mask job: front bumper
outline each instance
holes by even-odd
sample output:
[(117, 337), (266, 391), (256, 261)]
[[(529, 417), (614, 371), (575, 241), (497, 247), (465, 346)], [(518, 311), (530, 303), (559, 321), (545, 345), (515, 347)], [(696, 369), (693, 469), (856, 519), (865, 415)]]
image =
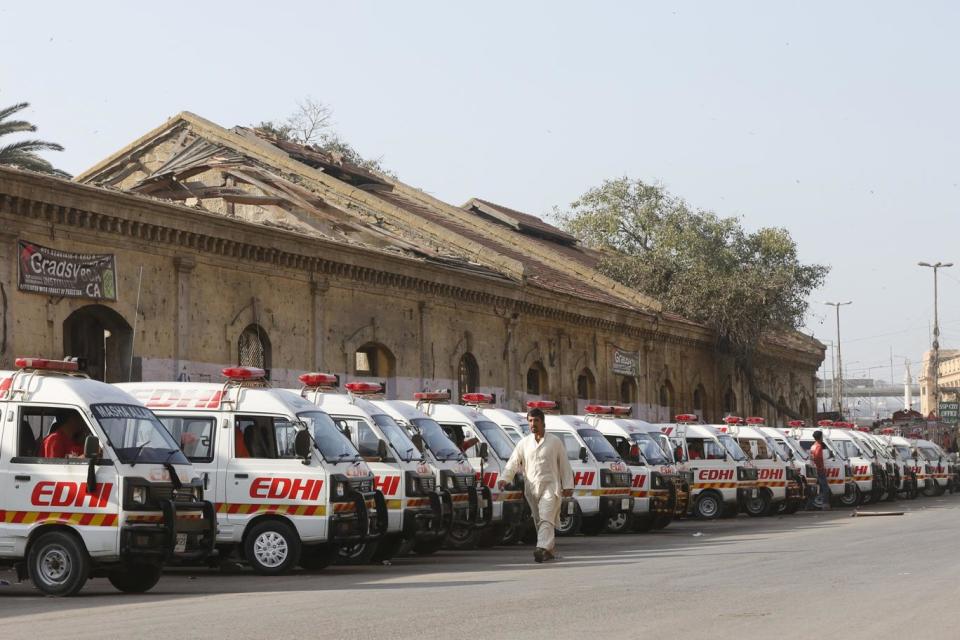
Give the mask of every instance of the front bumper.
[(633, 505), (634, 499), (630, 494), (630, 489), (625, 489), (623, 494), (605, 495), (600, 496), (600, 513), (606, 516), (614, 516), (624, 512), (629, 513), (633, 511)]
[[(377, 540), (386, 533), (388, 524), (388, 515), (386, 502), (381, 491), (375, 490), (368, 492), (360, 492), (352, 489), (344, 501), (333, 503), (334, 511), (330, 518), (329, 537), (331, 542), (338, 543), (369, 541)], [(338, 509), (336, 505), (343, 505), (347, 508)]]
[(158, 520), (128, 521), (120, 530), (120, 557), (126, 559), (137, 558), (161, 563), (171, 560), (179, 562), (190, 562), (202, 560), (212, 552), (215, 542), (217, 525), (216, 514), (213, 506), (209, 501), (177, 502), (163, 499), (160, 503), (162, 515)]

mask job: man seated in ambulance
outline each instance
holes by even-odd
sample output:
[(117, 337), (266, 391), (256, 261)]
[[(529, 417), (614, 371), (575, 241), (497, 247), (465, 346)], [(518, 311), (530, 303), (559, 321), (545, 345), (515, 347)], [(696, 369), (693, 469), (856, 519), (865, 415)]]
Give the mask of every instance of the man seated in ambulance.
[(54, 422), (48, 435), (43, 441), (41, 451), (41, 458), (75, 458), (83, 456), (83, 444), (87, 431), (82, 419), (77, 412), (73, 411)]

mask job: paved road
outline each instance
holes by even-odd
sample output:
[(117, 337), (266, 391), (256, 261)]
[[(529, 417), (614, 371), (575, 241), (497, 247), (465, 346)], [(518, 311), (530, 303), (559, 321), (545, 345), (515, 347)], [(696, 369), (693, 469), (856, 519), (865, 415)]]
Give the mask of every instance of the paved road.
[(960, 495), (881, 507), (907, 509), (901, 517), (850, 517), (849, 512), (815, 513), (759, 520), (742, 517), (729, 521), (675, 523), (659, 534), (564, 539), (561, 562), (535, 566), (526, 547), (396, 559), (392, 566), (344, 567), (277, 578), (199, 572), (169, 573), (149, 595), (118, 595), (105, 580), (93, 580), (79, 597), (59, 600), (38, 597), (29, 585), (0, 586), (3, 638), (245, 638), (575, 638), (593, 640), (598, 637), (769, 638), (919, 639), (960, 638), (956, 609), (960, 588), (957, 534), (960, 529)]

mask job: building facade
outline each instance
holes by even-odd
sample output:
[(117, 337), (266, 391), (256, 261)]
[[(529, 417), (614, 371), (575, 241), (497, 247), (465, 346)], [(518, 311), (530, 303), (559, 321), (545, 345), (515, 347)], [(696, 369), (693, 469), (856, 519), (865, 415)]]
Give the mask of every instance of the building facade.
[[(607, 279), (595, 269), (596, 257), (558, 229), (527, 215), (476, 197), (462, 206), (449, 205), (387, 176), (373, 174), (312, 149), (268, 139), (246, 129), (225, 129), (190, 114), (180, 114), (69, 182), (0, 168), (0, 301), (3, 313), (0, 365), (10, 367), (15, 356), (84, 356), (92, 375), (110, 381), (176, 379), (219, 381), (221, 367), (238, 363), (265, 367), (275, 385), (296, 387), (300, 372), (323, 369), (346, 379), (385, 381), (388, 397), (409, 398), (417, 389), (494, 392), (499, 405), (520, 409), (528, 398), (554, 398), (565, 412), (580, 412), (589, 401), (631, 404), (639, 417), (660, 422), (679, 412), (695, 412), (712, 421), (732, 412), (783, 420), (785, 412), (753, 398), (732, 363), (716, 354), (714, 337), (705, 327), (662, 311), (656, 302)], [(756, 381), (782, 408), (811, 417), (815, 409), (814, 375), (823, 357), (823, 345), (800, 333), (771, 336), (758, 350)], [(96, 287), (65, 288), (56, 271), (71, 275), (69, 264), (79, 264)]]

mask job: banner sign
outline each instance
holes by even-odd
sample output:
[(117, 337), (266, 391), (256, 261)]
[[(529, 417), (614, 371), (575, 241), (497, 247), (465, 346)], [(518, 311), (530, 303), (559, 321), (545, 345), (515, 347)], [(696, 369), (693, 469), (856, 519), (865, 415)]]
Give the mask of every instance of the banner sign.
[(614, 349), (613, 354), (613, 365), (612, 367), (613, 373), (627, 376), (636, 377), (639, 373), (639, 356), (637, 352)]
[(943, 422), (956, 425), (960, 420), (960, 403), (956, 402), (940, 402), (939, 407), (939, 419)]
[(48, 248), (21, 240), (18, 243), (18, 290), (27, 291), (55, 296), (89, 298), (99, 300), (116, 300), (116, 269), (115, 256), (111, 254), (75, 254)]

